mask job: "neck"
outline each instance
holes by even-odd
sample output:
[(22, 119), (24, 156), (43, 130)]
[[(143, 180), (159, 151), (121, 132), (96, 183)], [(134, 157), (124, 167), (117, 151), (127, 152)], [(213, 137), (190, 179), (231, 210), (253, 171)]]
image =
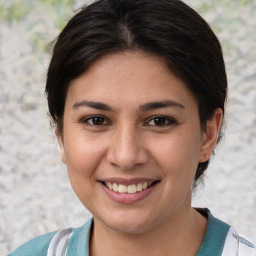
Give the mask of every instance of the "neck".
[(182, 211), (177, 214), (171, 219), (160, 225), (158, 225), (153, 229), (138, 233), (127, 233), (116, 231), (108, 227), (99, 220), (94, 219), (94, 226), (91, 238), (90, 255), (95, 256), (103, 255), (122, 256), (138, 255), (145, 256), (171, 255), (180, 256), (178, 255), (186, 256), (195, 255), (201, 245), (206, 231), (207, 219), (191, 207), (185, 211)]

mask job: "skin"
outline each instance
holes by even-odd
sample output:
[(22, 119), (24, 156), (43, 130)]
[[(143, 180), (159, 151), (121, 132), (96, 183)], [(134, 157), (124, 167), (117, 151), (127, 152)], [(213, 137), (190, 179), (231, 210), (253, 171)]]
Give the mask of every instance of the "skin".
[[(184, 82), (172, 74), (160, 57), (148, 55), (140, 51), (118, 53), (104, 56), (91, 65), (87, 71), (71, 83), (67, 94), (64, 113), (63, 134), (56, 132), (61, 150), (62, 160), (67, 166), (69, 176), (72, 186), (78, 197), (87, 209), (91, 211), (94, 217), (94, 226), (90, 243), (90, 255), (176, 255), (195, 255), (201, 245), (206, 229), (207, 219), (191, 207), (191, 188), (198, 164), (207, 160), (215, 146), (222, 119), (222, 113), (220, 109), (216, 109), (212, 119), (207, 122), (206, 129), (202, 132), (198, 112), (198, 104), (194, 96), (187, 88)], [(126, 180), (134, 178), (147, 178), (160, 181), (147, 196), (135, 203), (120, 203), (115, 201), (106, 194), (99, 181), (107, 178), (122, 178)], [(147, 103), (172, 101), (168, 106), (153, 106)], [(103, 109), (102, 104), (92, 105), (87, 102), (99, 102), (105, 104)], [(90, 118), (96, 115), (101, 119)]]

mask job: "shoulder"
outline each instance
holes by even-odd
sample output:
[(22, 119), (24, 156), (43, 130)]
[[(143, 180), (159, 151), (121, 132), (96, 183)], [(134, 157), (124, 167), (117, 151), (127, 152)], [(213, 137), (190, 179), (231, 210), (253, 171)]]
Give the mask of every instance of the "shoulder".
[(85, 256), (89, 255), (89, 244), (90, 232), (93, 221), (93, 219), (90, 219), (81, 227), (73, 229), (73, 228), (64, 229), (43, 235), (42, 235), (31, 240), (18, 248), (8, 256), (40, 256), (61, 255), (72, 255), (70, 256), (79, 255), (85, 255)]
[(221, 256), (239, 255), (240, 256), (256, 256), (256, 248), (254, 244), (252, 243), (250, 239), (246, 238), (237, 232), (234, 228), (230, 226), (226, 223), (212, 216), (209, 210), (207, 208), (208, 212), (208, 217), (212, 223), (214, 227), (212, 229), (219, 237), (219, 233), (215, 231), (221, 229), (226, 231), (222, 234), (227, 234), (221, 239), (225, 238), (226, 239), (222, 240), (224, 242)]
[(247, 238), (239, 234), (238, 234), (231, 226), (227, 235), (222, 255), (224, 256), (229, 255), (231, 255), (232, 252), (236, 252), (236, 255), (243, 256), (256, 256), (256, 248), (254, 244)]
[(256, 252), (255, 245), (243, 236), (239, 235), (230, 225), (214, 217), (208, 209), (197, 209), (196, 210), (206, 217), (208, 218), (208, 223), (206, 233), (202, 244), (196, 256), (214, 255), (215, 256), (229, 256), (233, 255), (246, 256), (256, 256)]
[(39, 236), (31, 240), (19, 247), (14, 251), (10, 254), (7, 256), (32, 256), (30, 255), (37, 256), (46, 256), (49, 245), (53, 237), (57, 232), (58, 231), (54, 232), (53, 232)]

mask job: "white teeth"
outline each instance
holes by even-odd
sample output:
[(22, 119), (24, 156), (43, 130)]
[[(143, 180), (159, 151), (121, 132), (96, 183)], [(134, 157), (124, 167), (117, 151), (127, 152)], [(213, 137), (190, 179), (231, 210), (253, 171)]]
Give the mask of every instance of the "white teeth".
[(146, 181), (144, 184), (143, 182), (142, 188), (145, 189), (147, 188), (148, 184)]
[(141, 187), (143, 187), (142, 184), (143, 183), (139, 183), (138, 185), (137, 183), (137, 189), (136, 187), (137, 191), (142, 191), (143, 188)]
[(124, 185), (120, 184), (118, 187), (118, 192), (121, 193), (126, 193), (127, 191), (128, 190), (126, 185)]
[(129, 185), (127, 189), (127, 192), (131, 194), (132, 193), (136, 193), (137, 191), (137, 186), (134, 184), (130, 185)]
[(113, 183), (113, 191), (118, 192), (118, 188), (119, 186), (115, 183)]
[(109, 189), (115, 191), (113, 192), (126, 193), (132, 194), (133, 193), (139, 192), (146, 189), (150, 186), (151, 186), (153, 182), (147, 182), (135, 184), (127, 185), (129, 186), (122, 184), (113, 183), (109, 182), (104, 183), (106, 184), (106, 185)]
[(109, 189), (110, 187), (111, 191), (113, 188), (113, 184), (109, 182), (106, 183), (106, 184)]

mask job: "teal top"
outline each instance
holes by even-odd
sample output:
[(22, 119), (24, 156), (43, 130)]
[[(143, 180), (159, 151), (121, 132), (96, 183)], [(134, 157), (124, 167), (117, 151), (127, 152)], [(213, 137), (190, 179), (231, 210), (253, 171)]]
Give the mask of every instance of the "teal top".
[[(202, 244), (196, 256), (221, 256), (225, 242), (227, 234), (230, 228), (229, 225), (212, 216), (212, 215), (208, 209), (197, 209), (200, 213), (208, 217), (208, 221), (207, 230)], [(68, 241), (67, 250), (66, 256), (89, 256), (89, 247), (90, 231), (93, 223), (93, 219), (90, 219), (86, 224), (79, 228), (74, 229), (72, 235)], [(46, 256), (49, 244), (56, 232), (51, 232), (53, 233), (46, 234), (33, 239), (20, 247), (8, 256)]]

